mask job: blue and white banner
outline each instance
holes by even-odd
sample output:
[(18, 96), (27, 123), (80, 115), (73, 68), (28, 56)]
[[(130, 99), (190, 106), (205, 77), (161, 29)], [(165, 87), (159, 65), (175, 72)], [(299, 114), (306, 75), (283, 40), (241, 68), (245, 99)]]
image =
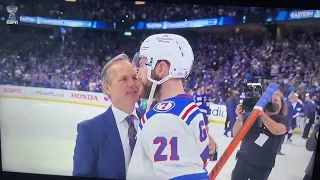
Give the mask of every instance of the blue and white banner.
[(278, 21), (298, 20), (301, 19), (311, 19), (320, 18), (320, 10), (301, 10), (297, 11), (281, 11), (276, 14), (272, 14), (272, 13), (267, 15), (266, 20), (267, 22)]
[(231, 17), (223, 17), (219, 18), (201, 19), (196, 20), (192, 20), (188, 21), (188, 20), (183, 21), (171, 22), (167, 21), (159, 22), (140, 22), (136, 25), (138, 26), (132, 26), (131, 29), (176, 29), (191, 28), (208, 27), (213, 26), (217, 26), (226, 25), (235, 24), (235, 18)]
[(319, 13), (320, 11), (318, 10), (306, 10), (304, 11), (296, 11), (290, 12), (289, 16), (289, 20), (298, 19), (313, 18), (319, 18)]
[(20, 16), (20, 22), (27, 23), (43, 25), (59, 26), (72, 27), (91, 28), (107, 28), (107, 26), (105, 23), (96, 21), (91, 21), (73, 20), (55, 19), (38, 17), (26, 16)]

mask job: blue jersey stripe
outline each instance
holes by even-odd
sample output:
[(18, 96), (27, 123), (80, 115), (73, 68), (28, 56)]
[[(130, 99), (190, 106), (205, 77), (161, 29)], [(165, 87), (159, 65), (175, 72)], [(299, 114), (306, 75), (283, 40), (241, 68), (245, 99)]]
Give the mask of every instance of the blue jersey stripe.
[(207, 145), (206, 147), (202, 153), (200, 154), (202, 155), (200, 155), (203, 161), (203, 162), (207, 162), (206, 161), (210, 156), (209, 152), (209, 148)]
[(199, 109), (198, 108), (186, 119), (185, 123), (189, 126), (194, 118), (195, 118), (195, 116), (201, 113)]

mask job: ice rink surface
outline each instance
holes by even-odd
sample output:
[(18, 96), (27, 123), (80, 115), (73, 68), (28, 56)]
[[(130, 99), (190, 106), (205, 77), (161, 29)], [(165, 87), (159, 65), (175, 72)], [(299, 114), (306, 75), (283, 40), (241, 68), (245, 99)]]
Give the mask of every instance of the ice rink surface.
[[(0, 98), (0, 105), (1, 144), (2, 150), (2, 163), (3, 170), (8, 171), (36, 173), (43, 174), (71, 175), (73, 164), (73, 153), (77, 132), (76, 127), (78, 123), (84, 120), (89, 119), (105, 111), (106, 109), (98, 107), (52, 102), (29, 100)], [(306, 141), (297, 135), (294, 135), (292, 144), (286, 143), (282, 146), (284, 156), (277, 156), (276, 164), (269, 178), (271, 180), (299, 180), (303, 179), (305, 169), (311, 157), (312, 152), (308, 152), (305, 148)], [(219, 124), (210, 124), (210, 133), (218, 144), (219, 157), (232, 140), (232, 139), (223, 135), (224, 130), (224, 126)], [(230, 180), (231, 174), (235, 164), (235, 151), (229, 159), (216, 179), (219, 180)], [(210, 172), (216, 162), (210, 162), (207, 167)]]

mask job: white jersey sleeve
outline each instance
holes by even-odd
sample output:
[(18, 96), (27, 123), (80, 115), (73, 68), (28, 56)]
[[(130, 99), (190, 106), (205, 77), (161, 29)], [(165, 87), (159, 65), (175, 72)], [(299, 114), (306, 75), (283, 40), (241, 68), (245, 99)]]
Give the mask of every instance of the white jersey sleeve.
[(140, 126), (141, 129), (138, 133), (138, 138), (136, 146), (130, 162), (127, 179), (131, 180), (148, 178), (157, 179), (163, 179), (182, 180), (186, 179), (201, 180), (209, 179), (205, 166), (209, 157), (208, 143), (209, 144), (208, 136), (203, 116), (196, 104), (192, 101), (188, 101), (186, 104), (176, 108), (173, 108), (167, 112), (150, 111), (142, 118)]

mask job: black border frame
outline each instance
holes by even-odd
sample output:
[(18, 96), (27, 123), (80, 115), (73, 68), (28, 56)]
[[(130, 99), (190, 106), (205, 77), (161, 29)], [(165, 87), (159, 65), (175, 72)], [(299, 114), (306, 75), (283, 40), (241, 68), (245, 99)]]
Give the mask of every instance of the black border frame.
[[(295, 0), (285, 1), (273, 0), (259, 1), (251, 0), (247, 1), (243, 0), (239, 1), (233, 0), (215, 0), (214, 2), (203, 0), (143, 0), (149, 2), (170, 3), (183, 4), (187, 3), (190, 4), (204, 4), (219, 5), (232, 6), (230, 5), (237, 6), (255, 6), (259, 7), (278, 8), (283, 8), (306, 9), (320, 9), (320, 4), (318, 7), (316, 1), (308, 0)], [(4, 180), (19, 179), (33, 179), (31, 180), (44, 179), (49, 180), (66, 179), (70, 180), (71, 179), (100, 179), (98, 178), (83, 178), (66, 176), (46, 175), (34, 174), (28, 173), (8, 172), (2, 171), (2, 166), (1, 155), (2, 157), (1, 148), (1, 135), (0, 137), (0, 166), (1, 174), (0, 179)], [(320, 180), (320, 143), (317, 143), (317, 147), (314, 164), (313, 175), (314, 180)], [(54, 1), (64, 1), (62, 0), (51, 0)], [(133, 0), (125, 0), (128, 1), (135, 1)], [(38, 1), (36, 0), (29, 0), (32, 1)], [(26, 3), (29, 1), (25, 1)], [(1, 134), (1, 130), (0, 133)]]

